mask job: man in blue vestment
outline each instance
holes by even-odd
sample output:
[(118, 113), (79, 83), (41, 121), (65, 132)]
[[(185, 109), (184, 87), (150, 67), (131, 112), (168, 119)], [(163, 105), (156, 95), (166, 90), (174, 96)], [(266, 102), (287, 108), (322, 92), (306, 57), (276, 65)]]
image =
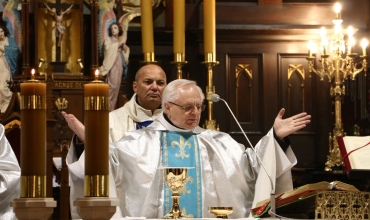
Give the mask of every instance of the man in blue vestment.
[[(185, 189), (181, 192), (180, 203), (181, 211), (190, 217), (199, 218), (209, 218), (213, 216), (208, 212), (208, 207), (233, 207), (234, 211), (229, 218), (239, 218), (248, 217), (253, 203), (269, 198), (272, 186), (265, 172), (261, 170), (254, 151), (238, 143), (227, 134), (222, 132), (203, 129), (198, 126), (201, 113), (204, 108), (204, 94), (194, 81), (179, 79), (168, 84), (162, 95), (162, 105), (164, 113), (149, 126), (140, 130), (128, 132), (117, 142), (110, 144), (110, 197), (117, 197), (120, 202), (115, 217), (124, 216), (155, 218), (161, 218), (171, 210), (171, 193), (164, 182), (163, 167), (192, 167), (188, 174), (192, 180), (187, 182)], [(285, 110), (281, 109), (276, 118), (273, 127), (260, 141), (255, 147), (273, 181), (273, 186), (277, 194), (292, 189), (292, 182), (290, 170), (297, 162), (294, 154), (285, 137), (294, 132), (306, 126), (310, 121), (310, 116), (304, 112), (286, 119), (282, 119)], [(84, 154), (77, 160), (68, 162), (70, 166), (70, 172), (81, 180), (83, 180)], [(78, 187), (83, 181), (73, 181), (71, 187)], [(71, 151), (75, 150), (72, 145)]]

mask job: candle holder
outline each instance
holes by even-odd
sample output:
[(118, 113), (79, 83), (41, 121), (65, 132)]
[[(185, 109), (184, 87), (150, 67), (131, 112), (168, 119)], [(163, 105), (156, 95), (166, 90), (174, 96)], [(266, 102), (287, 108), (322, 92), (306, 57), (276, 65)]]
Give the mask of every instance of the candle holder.
[(74, 204), (77, 208), (77, 212), (82, 219), (110, 219), (114, 214), (119, 203), (118, 199), (114, 198), (109, 198), (109, 126), (109, 85), (98, 79), (99, 72), (96, 69), (95, 74), (95, 80), (85, 84), (84, 91), (84, 102), (85, 146), (85, 165), (84, 188), (84, 194), (85, 198), (77, 198), (74, 202)]
[(45, 68), (43, 68), (42, 69), (42, 71), (40, 71), (41, 69), (41, 67), (44, 67), (43, 66), (45, 62), (45, 61), (42, 57), (41, 59), (40, 57), (38, 66), (39, 72), (40, 76), (41, 75), (45, 74)]
[[(32, 74), (31, 79), (21, 84), (21, 90), (20, 103), (22, 127), (21, 140), (21, 185), (20, 198), (29, 198), (46, 197), (46, 118), (46, 84), (34, 79), (34, 74)], [(37, 127), (37, 133), (34, 129), (36, 124), (40, 124)]]
[[(367, 43), (363, 47), (363, 55), (359, 56), (351, 50), (353, 46), (350, 41), (353, 33), (348, 30), (348, 42), (346, 42), (340, 28), (342, 21), (340, 18), (340, 6), (336, 5), (336, 16), (333, 22), (335, 26), (335, 31), (329, 43), (325, 35), (326, 33), (325, 29), (322, 29), (321, 44), (322, 52), (320, 61), (321, 65), (321, 68), (315, 70), (314, 63), (315, 57), (311, 55), (312, 48), (309, 48), (309, 55), (306, 59), (308, 60), (308, 67), (309, 73), (313, 73), (319, 76), (321, 81), (323, 81), (325, 76), (327, 77), (329, 82), (331, 82), (330, 95), (334, 99), (335, 109), (335, 124), (332, 133), (329, 133), (329, 154), (327, 157), (327, 161), (325, 164), (325, 171), (331, 171), (333, 167), (340, 168), (343, 164), (343, 160), (336, 137), (345, 135), (343, 128), (341, 113), (342, 98), (345, 94), (345, 88), (343, 84), (345, 80), (350, 79), (354, 80), (357, 75), (363, 71), (366, 77), (367, 63), (366, 49)], [(330, 50), (327, 50), (328, 42), (330, 46)], [(341, 56), (345, 54), (345, 58)], [(329, 59), (330, 55), (333, 58)]]
[(211, 53), (206, 53), (208, 54), (205, 54), (206, 61), (202, 62), (207, 68), (208, 76), (208, 83), (206, 89), (206, 95), (208, 102), (208, 119), (206, 119), (205, 124), (202, 126), (208, 129), (215, 130), (219, 130), (219, 125), (217, 125), (216, 121), (213, 117), (213, 103), (210, 98), (212, 94), (215, 94), (215, 88), (213, 85), (213, 72), (212, 68), (217, 65), (219, 64), (219, 62), (215, 60), (215, 54)]
[(173, 64), (177, 67), (177, 79), (181, 79), (183, 78), (182, 71), (182, 67), (189, 62), (185, 61), (185, 57), (184, 53), (175, 53), (174, 56), (174, 61), (170, 63)]
[(21, 167), (20, 190), (20, 198), (14, 199), (11, 205), (18, 220), (34, 218), (32, 219), (47, 219), (52, 215), (54, 207), (56, 207), (56, 201), (52, 198), (46, 198), (46, 84), (34, 79), (35, 70), (32, 70), (31, 80), (21, 83), (20, 88), (20, 105), (22, 126), (21, 139)]
[(144, 59), (143, 63), (148, 64), (154, 64), (158, 62), (156, 61), (155, 60), (155, 56), (154, 52), (149, 52), (151, 53), (144, 53)]
[(85, 123), (85, 170), (84, 193), (85, 197), (109, 197), (109, 171), (108, 152), (109, 138), (108, 140), (109, 132), (108, 120), (109, 110), (109, 85), (98, 79), (98, 74), (95, 74), (95, 80), (85, 85), (84, 109)]
[(77, 59), (76, 63), (79, 65), (80, 70), (80, 74), (83, 75), (83, 70), (84, 66), (82, 60), (83, 59)]

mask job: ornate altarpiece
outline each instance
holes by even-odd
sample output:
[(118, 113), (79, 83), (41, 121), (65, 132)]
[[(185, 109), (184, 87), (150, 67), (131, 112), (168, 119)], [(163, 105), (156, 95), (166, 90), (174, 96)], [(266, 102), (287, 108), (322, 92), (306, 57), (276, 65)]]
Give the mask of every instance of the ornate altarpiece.
[[(78, 58), (83, 60), (83, 40), (84, 36), (83, 29), (83, 0), (71, 1), (73, 0), (53, 0), (49, 1), (37, 1), (35, 4), (35, 27), (36, 31), (35, 36), (35, 63), (39, 63), (39, 59), (44, 59), (44, 64), (38, 72), (44, 73), (47, 72), (60, 73), (81, 74), (81, 68), (77, 62)], [(64, 11), (73, 4), (73, 6), (71, 10), (63, 15), (62, 24), (65, 28), (61, 46), (57, 46), (58, 35), (57, 37), (56, 21), (54, 15), (48, 11), (44, 4), (46, 2), (55, 13), (60, 10)]]

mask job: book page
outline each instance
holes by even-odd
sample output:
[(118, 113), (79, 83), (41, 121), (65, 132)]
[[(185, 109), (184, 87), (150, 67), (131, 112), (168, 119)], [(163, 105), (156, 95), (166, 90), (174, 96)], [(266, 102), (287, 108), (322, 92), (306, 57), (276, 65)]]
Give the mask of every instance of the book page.
[(343, 140), (347, 153), (351, 152), (351, 151), (366, 145), (368, 145), (351, 153), (348, 157), (349, 161), (351, 165), (352, 169), (370, 169), (370, 140), (370, 136), (344, 136)]

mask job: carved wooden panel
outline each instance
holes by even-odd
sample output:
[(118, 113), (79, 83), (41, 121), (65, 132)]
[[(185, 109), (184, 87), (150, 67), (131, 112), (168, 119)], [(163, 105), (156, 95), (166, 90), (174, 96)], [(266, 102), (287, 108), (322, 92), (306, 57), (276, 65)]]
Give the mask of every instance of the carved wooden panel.
[(280, 105), (286, 109), (284, 117), (288, 117), (304, 112), (310, 113), (315, 120), (314, 120), (304, 128), (291, 135), (290, 138), (294, 144), (294, 149), (300, 149), (295, 152), (300, 164), (306, 164), (315, 160), (315, 143), (313, 137), (316, 133), (316, 124), (317, 116), (316, 109), (317, 104), (315, 96), (316, 92), (314, 91), (315, 85), (314, 76), (310, 76), (307, 65), (306, 54), (282, 54), (278, 54), (279, 77)]
[[(261, 85), (262, 76), (260, 67), (261, 65), (262, 59), (261, 55), (256, 54), (246, 55), (237, 54), (239, 55), (227, 54), (226, 59), (227, 66), (226, 75), (228, 84), (227, 86), (228, 100), (230, 107), (244, 130), (248, 130), (250, 132), (262, 132), (260, 125), (261, 125), (261, 111), (262, 89)], [(238, 132), (241, 131), (231, 116), (229, 121), (227, 122), (226, 129), (229, 132)]]

